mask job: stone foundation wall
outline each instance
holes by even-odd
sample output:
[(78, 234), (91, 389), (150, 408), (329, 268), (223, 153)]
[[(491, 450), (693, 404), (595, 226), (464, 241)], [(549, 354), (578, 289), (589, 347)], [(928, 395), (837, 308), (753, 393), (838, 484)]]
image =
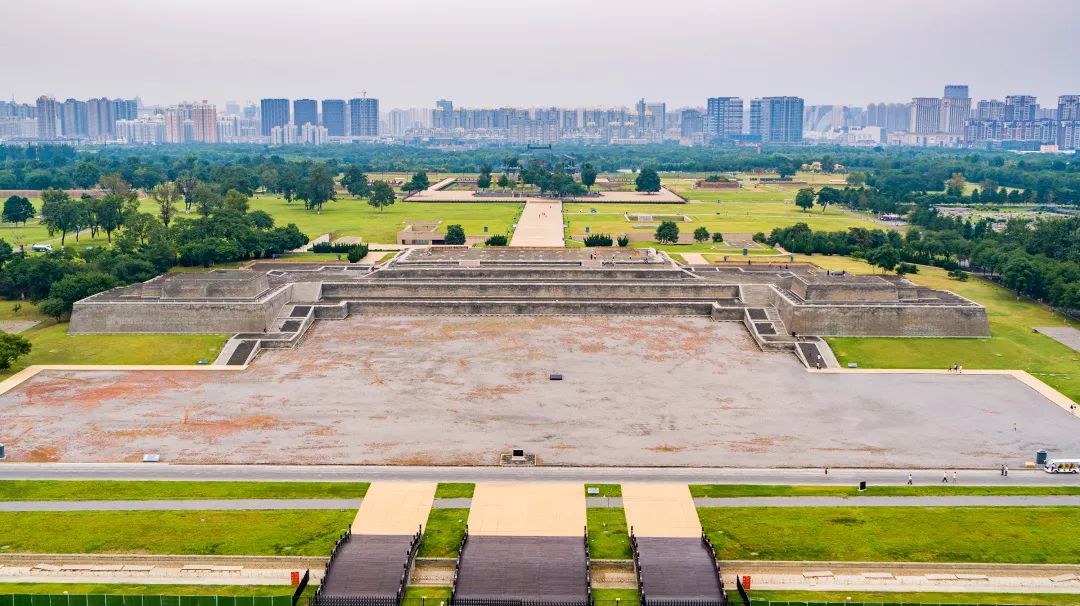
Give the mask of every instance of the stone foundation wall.
[(798, 305), (780, 296), (775, 296), (776, 307), (787, 329), (803, 335), (834, 336), (890, 336), (913, 337), (989, 337), (988, 321), (984, 307), (973, 306), (888, 305)]
[(592, 298), (601, 300), (623, 298), (686, 298), (729, 299), (738, 296), (738, 287), (697, 281), (688, 281), (668, 283), (608, 282), (575, 283), (551, 282), (490, 283), (476, 282), (444, 282), (440, 283), (384, 280), (380, 281), (345, 283), (323, 283), (322, 293), (323, 297), (340, 298), (389, 297), (416, 298), (456, 298), (463, 297), (496, 298), (500, 297), (549, 299), (558, 298)]
[(662, 268), (652, 269), (627, 269), (607, 270), (567, 268), (547, 269), (510, 268), (506, 269), (484, 268), (471, 269), (465, 268), (443, 269), (439, 268), (423, 269), (397, 267), (387, 270), (382, 270), (375, 276), (377, 280), (412, 279), (465, 280), (531, 280), (606, 281), (674, 279), (686, 279), (686, 275), (682, 270)]
[(180, 333), (197, 334), (251, 332), (260, 333), (270, 326), (284, 304), (292, 298), (292, 285), (281, 288), (257, 301), (214, 302), (210, 301), (120, 301), (90, 298), (75, 303), (68, 332), (72, 334), (115, 333)]
[(797, 278), (790, 281), (790, 290), (807, 301), (842, 301), (853, 302), (876, 301), (894, 301), (898, 299), (898, 288), (894, 285), (883, 281), (879, 283), (854, 283), (848, 284), (840, 283), (820, 284), (808, 283)]
[(711, 316), (713, 308), (713, 303), (611, 302), (550, 301), (502, 302), (480, 300), (464, 301), (432, 301), (381, 301), (348, 302), (347, 306), (350, 315), (390, 315), (395, 316), (460, 315), (464, 316), (483, 315), (598, 315), (687, 316)]

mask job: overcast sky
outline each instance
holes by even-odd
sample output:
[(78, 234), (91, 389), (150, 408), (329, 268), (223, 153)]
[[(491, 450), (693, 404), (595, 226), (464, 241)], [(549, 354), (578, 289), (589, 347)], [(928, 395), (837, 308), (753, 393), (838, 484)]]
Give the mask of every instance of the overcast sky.
[(347, 98), (366, 93), (381, 100), (381, 107), (432, 107), (436, 98), (450, 98), (459, 106), (633, 104), (639, 97), (667, 102), (669, 107), (703, 104), (707, 96), (799, 95), (810, 104), (851, 104), (908, 100), (914, 96), (940, 96), (945, 83), (968, 83), (975, 99), (1034, 93), (1044, 106), (1055, 105), (1057, 94), (1080, 94), (1080, 0), (549, 0), (518, 1), (461, 0), (4, 0), (0, 15), (0, 81), (0, 96), (31, 102), (41, 94), (75, 98), (140, 96), (148, 105), (205, 99), (218, 103), (273, 97)]

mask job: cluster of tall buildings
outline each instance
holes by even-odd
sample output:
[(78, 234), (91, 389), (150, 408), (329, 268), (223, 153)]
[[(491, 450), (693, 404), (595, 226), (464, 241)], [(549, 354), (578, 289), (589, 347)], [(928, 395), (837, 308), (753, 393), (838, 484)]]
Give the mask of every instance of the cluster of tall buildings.
[(1016, 95), (973, 102), (966, 84), (949, 84), (941, 97), (915, 97), (909, 102), (871, 103), (866, 106), (806, 105), (800, 96), (759, 97), (748, 100), (731, 96), (709, 97), (703, 106), (668, 109), (667, 103), (640, 99), (630, 106), (580, 107), (459, 107), (450, 99), (438, 99), (434, 108), (380, 109), (378, 99), (363, 96), (349, 99), (267, 98), (243, 106), (230, 100), (220, 113), (216, 105), (205, 101), (164, 106), (143, 106), (139, 100), (98, 98), (84, 101), (41, 96), (32, 104), (0, 102), (0, 141), (145, 144), (182, 143), (260, 143), (278, 145), (379, 141), (449, 147), (514, 144), (627, 144), (673, 142), (690, 145), (803, 144), (890, 145), (1029, 150), (1080, 150), (1080, 95), (1061, 95), (1055, 107), (1041, 108), (1035, 96)]

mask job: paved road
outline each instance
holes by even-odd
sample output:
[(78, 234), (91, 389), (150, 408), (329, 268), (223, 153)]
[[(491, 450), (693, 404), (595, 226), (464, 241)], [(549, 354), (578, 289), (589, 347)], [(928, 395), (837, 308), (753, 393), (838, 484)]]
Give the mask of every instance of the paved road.
[[(450, 482), (505, 481), (570, 481), (599, 483), (640, 482), (672, 482), (737, 484), (856, 485), (860, 480), (872, 485), (904, 485), (907, 480), (908, 470), (831, 469), (826, 476), (821, 469), (698, 468), (690, 467), (595, 467), (403, 466), (314, 465), (310, 466), (248, 465), (183, 465), (124, 463), (0, 463), (0, 479), (109, 480), (292, 481), (427, 481)], [(960, 485), (1065, 485), (1080, 486), (1080, 475), (1050, 474), (1033, 470), (1012, 470), (1008, 477), (1001, 477), (996, 469), (986, 470), (957, 470)], [(939, 485), (943, 470), (911, 470), (916, 485)]]
[(564, 246), (563, 235), (563, 221), (561, 203), (557, 201), (550, 202), (542, 201), (529, 201), (524, 208), (509, 244), (512, 247), (560, 247)]
[(208, 499), (206, 500), (103, 500), (67, 501), (0, 501), (0, 511), (5, 512), (32, 511), (101, 511), (174, 510), (186, 511), (191, 510), (282, 510), (286, 509), (315, 510), (358, 509), (361, 499)]
[(1034, 496), (965, 496), (859, 497), (755, 497), (733, 498), (694, 498), (695, 505), (699, 507), (998, 507), (1019, 507), (1076, 506), (1080, 505), (1080, 495), (1056, 495)]

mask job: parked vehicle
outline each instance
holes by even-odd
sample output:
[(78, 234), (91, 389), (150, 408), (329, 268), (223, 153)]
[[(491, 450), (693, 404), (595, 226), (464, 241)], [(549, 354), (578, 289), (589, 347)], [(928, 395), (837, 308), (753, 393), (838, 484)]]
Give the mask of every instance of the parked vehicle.
[(34, 244), (31, 248), (31, 252), (52, 252), (53, 250), (52, 246), (48, 244)]
[(1044, 466), (1044, 471), (1048, 473), (1080, 473), (1080, 459), (1049, 459)]

